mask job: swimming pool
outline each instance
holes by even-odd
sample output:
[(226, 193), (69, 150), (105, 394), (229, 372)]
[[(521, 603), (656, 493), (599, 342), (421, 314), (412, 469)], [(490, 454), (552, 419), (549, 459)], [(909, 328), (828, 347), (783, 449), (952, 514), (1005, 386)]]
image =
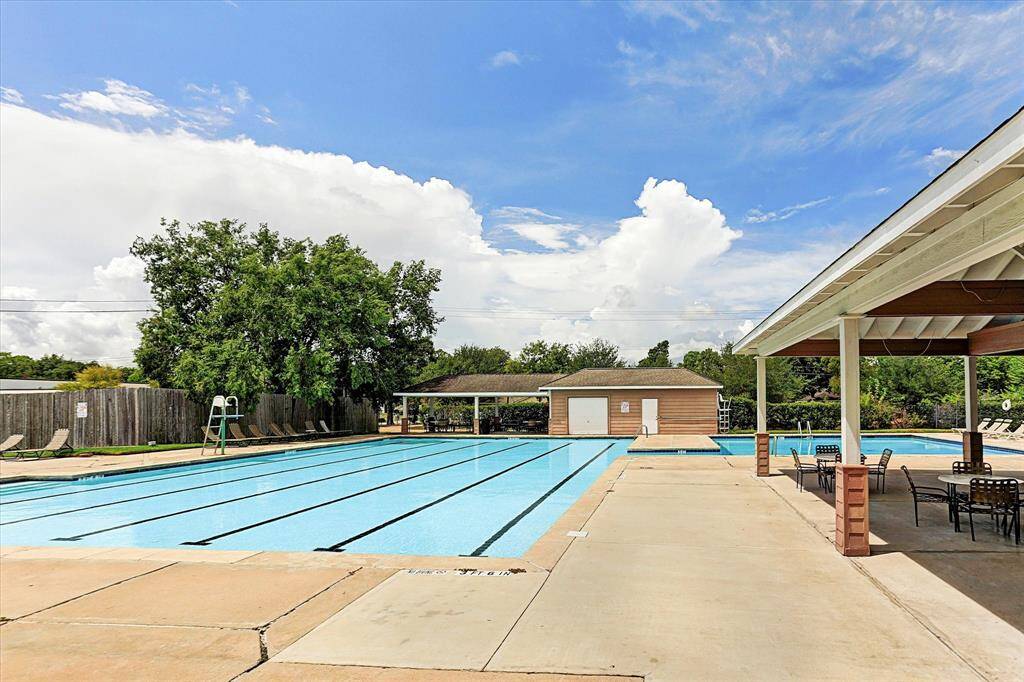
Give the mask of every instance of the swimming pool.
[[(898, 454), (937, 455), (963, 455), (962, 445), (958, 442), (925, 437), (902, 435), (879, 435), (861, 434), (861, 451), (867, 455), (880, 455), (887, 448)], [(813, 439), (794, 436), (781, 436), (773, 437), (775, 454), (789, 456), (792, 447), (800, 454), (811, 454), (817, 445), (830, 444), (841, 445), (841, 439), (837, 434), (828, 436), (814, 436)], [(751, 455), (755, 453), (753, 436), (714, 436), (713, 440), (719, 445), (721, 452), (712, 454), (743, 455)], [(985, 445), (984, 455), (1015, 454), (1022, 454), (1021, 451)]]
[(187, 546), (217, 549), (279, 550), (519, 557), (597, 478), (612, 460), (626, 453), (629, 439), (437, 439), (388, 439), (131, 473), (57, 482), (30, 482), (0, 486), (0, 543), (10, 545), (121, 546), (165, 548)]

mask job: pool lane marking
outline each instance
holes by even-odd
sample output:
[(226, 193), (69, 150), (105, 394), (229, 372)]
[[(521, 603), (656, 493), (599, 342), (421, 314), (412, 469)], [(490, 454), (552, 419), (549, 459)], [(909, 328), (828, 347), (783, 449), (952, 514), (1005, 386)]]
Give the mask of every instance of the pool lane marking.
[(512, 449), (526, 445), (529, 442), (524, 442), (509, 447), (450, 464), (431, 470), (379, 485), (360, 491), (283, 514), (215, 535), (200, 540), (183, 542), (182, 545), (207, 545), (216, 540), (232, 535), (311, 511), (395, 485), (464, 464), (505, 452)]
[[(422, 458), (418, 457), (352, 471), (259, 492), (173, 512), (89, 532), (66, 537), (52, 538), (51, 541), (76, 541), (83, 538), (111, 531), (172, 517), (274, 493), (360, 473)], [(431, 454), (430, 456), (442, 454), (480, 445), (480, 442), (467, 445)]]
[(540, 459), (571, 444), (567, 443), (516, 464), (496, 473), (474, 482), (433, 501), (411, 510), (360, 533), (327, 547), (318, 548), (314, 551), (338, 552), (343, 550), (344, 546), (367, 536), (443, 502), (459, 494), (512, 471), (520, 467)]
[[(320, 452), (311, 454), (303, 454), (218, 468), (211, 468), (188, 473), (160, 476), (141, 480), (96, 487), (28, 498), (4, 501), (0, 498), (0, 505), (19, 503), (92, 492), (179, 478), (205, 474), (255, 466), (260, 466), (315, 457), (328, 456), (336, 453), (332, 452)], [(347, 451), (361, 449), (386, 443), (390, 438), (361, 445), (341, 446)], [(217, 460), (185, 462), (177, 466), (184, 467), (198, 465), (215, 464)], [(109, 476), (145, 473), (144, 471), (129, 472), (116, 473)], [(428, 446), (426, 445), (414, 446), (391, 452), (403, 451)], [(259, 457), (271, 456), (279, 453), (269, 453), (265, 455), (253, 455)], [(452, 441), (437, 439), (432, 444), (440, 442), (446, 443)], [(68, 483), (72, 481), (61, 481), (57, 483)], [(335, 446), (324, 446), (331, 448)]]
[[(370, 454), (285, 469), (259, 474), (167, 491), (118, 500), (72, 509), (57, 511), (35, 516), (0, 522), (0, 526), (4, 526), (56, 516), (93, 510), (126, 503), (219, 486), (234, 483), (277, 475), (338, 464), (400, 452), (415, 448), (407, 448), (390, 451), (378, 452)], [(411, 461), (443, 453), (433, 453), (422, 457), (416, 457), (395, 462)]]
[(481, 556), (486, 550), (515, 526), (547, 499), (615, 445), (615, 443), (611, 443), (586, 462), (565, 477), (507, 523), (471, 553), (470, 556)]

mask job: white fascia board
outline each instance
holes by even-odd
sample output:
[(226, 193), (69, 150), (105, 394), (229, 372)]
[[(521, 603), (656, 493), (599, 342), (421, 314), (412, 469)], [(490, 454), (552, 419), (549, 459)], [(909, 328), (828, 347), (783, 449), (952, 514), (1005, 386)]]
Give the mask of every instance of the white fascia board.
[(1024, 147), (1024, 110), (1019, 110), (1016, 114), (913, 197), (832, 263), (734, 345), (737, 353), (748, 349), (766, 329), (791, 313), (867, 258), (884, 248), (904, 233), (1020, 153)]
[(678, 385), (670, 386), (641, 386), (622, 385), (618, 386), (595, 386), (573, 387), (564, 387), (554, 386), (544, 387), (544, 391), (563, 390), (571, 390), (575, 391), (582, 390), (655, 390), (696, 389), (707, 389), (711, 390), (724, 388), (720, 385), (688, 385), (682, 386)]
[(508, 391), (504, 392), (488, 391), (482, 391), (474, 393), (445, 393), (441, 392), (435, 393), (392, 393), (396, 397), (547, 397), (547, 393), (540, 391)]

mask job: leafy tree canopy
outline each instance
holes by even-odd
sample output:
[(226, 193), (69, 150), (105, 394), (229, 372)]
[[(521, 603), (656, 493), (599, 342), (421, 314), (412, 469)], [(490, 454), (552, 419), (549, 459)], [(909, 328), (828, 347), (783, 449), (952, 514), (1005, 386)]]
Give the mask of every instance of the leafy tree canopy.
[(487, 348), (469, 344), (464, 344), (451, 353), (442, 350), (438, 350), (431, 361), (422, 369), (415, 381), (425, 381), (440, 376), (445, 376), (455, 374), (504, 373), (510, 360), (509, 352), (499, 347)]
[(663, 340), (649, 350), (646, 357), (637, 362), (639, 367), (672, 367), (669, 355), (669, 344), (668, 340)]
[(394, 264), (384, 271), (342, 235), (332, 236), (322, 243), (284, 238), (263, 224), (253, 231), (234, 219), (183, 226), (177, 221), (162, 221), (163, 232), (149, 239), (137, 238), (131, 252), (144, 261), (157, 312), (139, 324), (143, 336), (135, 358), (145, 374), (164, 385), (184, 388), (194, 399), (205, 400), (218, 393), (232, 394), (249, 404), (262, 392), (286, 393), (311, 402), (330, 402), (344, 393), (381, 402), (410, 380), (415, 368), (426, 361), (433, 349), (431, 340), (439, 320), (430, 302), (440, 280), (440, 272), (419, 262)]
[(120, 369), (106, 365), (90, 365), (76, 374), (74, 381), (58, 384), (56, 388), (62, 391), (72, 391), (105, 388), (114, 388), (120, 385), (123, 380), (123, 375)]
[(68, 381), (74, 379), (75, 375), (88, 366), (97, 364), (94, 362), (83, 362), (65, 359), (62, 355), (51, 354), (42, 356), (37, 360), (25, 355), (13, 355), (8, 352), (0, 352), (0, 377), (16, 379), (42, 379), (58, 381)]

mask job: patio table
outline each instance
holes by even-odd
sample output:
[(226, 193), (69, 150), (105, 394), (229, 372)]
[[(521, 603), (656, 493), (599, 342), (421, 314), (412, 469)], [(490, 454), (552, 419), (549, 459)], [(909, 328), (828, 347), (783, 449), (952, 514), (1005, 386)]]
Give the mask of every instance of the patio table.
[(956, 502), (956, 487), (959, 485), (969, 485), (971, 480), (977, 478), (981, 479), (1000, 480), (1013, 480), (1017, 481), (1019, 485), (1024, 485), (1024, 480), (1018, 479), (1012, 476), (994, 474), (990, 475), (986, 474), (975, 474), (968, 473), (964, 474), (942, 474), (936, 478), (941, 482), (946, 483), (949, 496), (949, 518), (952, 522), (954, 518)]

